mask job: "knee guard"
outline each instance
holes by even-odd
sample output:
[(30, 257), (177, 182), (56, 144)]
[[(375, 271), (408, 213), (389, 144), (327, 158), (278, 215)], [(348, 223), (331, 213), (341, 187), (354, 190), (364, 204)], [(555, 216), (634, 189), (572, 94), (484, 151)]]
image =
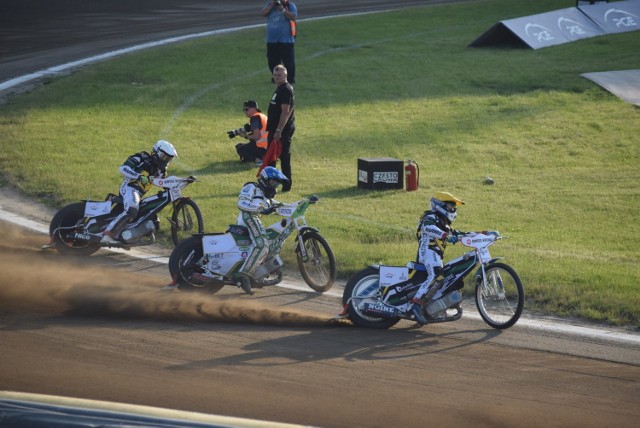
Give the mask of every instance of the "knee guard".
[(127, 211), (127, 216), (130, 222), (134, 221), (137, 217), (138, 215), (139, 209), (135, 207), (129, 207), (129, 208)]

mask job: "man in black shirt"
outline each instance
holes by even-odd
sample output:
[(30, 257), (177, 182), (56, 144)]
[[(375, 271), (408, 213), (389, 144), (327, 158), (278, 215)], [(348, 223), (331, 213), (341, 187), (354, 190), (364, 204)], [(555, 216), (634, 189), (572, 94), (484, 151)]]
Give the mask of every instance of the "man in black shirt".
[[(295, 131), (295, 122), (294, 109), (295, 103), (294, 90), (287, 80), (287, 69), (282, 65), (277, 65), (273, 71), (273, 76), (276, 86), (275, 92), (271, 98), (268, 109), (268, 119), (267, 123), (268, 139), (268, 144), (271, 145), (274, 141), (279, 140), (281, 145), (280, 159), (282, 172), (290, 181), (283, 184), (282, 192), (290, 191), (292, 180), (292, 175), (290, 159), (290, 152), (291, 138)], [(276, 166), (276, 158), (271, 159), (265, 159), (263, 166)]]

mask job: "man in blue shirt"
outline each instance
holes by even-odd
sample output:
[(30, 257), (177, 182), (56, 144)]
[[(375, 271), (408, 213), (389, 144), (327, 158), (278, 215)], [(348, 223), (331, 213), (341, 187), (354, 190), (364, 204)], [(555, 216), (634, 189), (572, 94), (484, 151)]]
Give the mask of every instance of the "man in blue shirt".
[(288, 83), (295, 83), (295, 62), (294, 47), (296, 35), (296, 28), (297, 8), (294, 3), (288, 0), (269, 1), (260, 11), (261, 15), (267, 18), (266, 32), (267, 46), (267, 56), (270, 73), (277, 65), (281, 64), (285, 66), (288, 72)]

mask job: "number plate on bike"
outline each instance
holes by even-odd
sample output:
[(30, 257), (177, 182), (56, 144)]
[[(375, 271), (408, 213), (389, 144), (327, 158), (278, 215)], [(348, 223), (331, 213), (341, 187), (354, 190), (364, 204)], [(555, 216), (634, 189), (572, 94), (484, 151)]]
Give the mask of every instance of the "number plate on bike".
[(403, 282), (408, 280), (408, 268), (404, 266), (387, 266), (381, 265), (379, 271), (379, 283), (381, 287), (392, 285)]
[(105, 202), (86, 202), (84, 216), (87, 217), (93, 217), (102, 215), (110, 213), (111, 208), (111, 204), (110, 200)]
[(171, 188), (170, 190), (169, 188), (170, 197), (172, 201), (176, 200), (181, 198), (181, 189), (179, 188)]

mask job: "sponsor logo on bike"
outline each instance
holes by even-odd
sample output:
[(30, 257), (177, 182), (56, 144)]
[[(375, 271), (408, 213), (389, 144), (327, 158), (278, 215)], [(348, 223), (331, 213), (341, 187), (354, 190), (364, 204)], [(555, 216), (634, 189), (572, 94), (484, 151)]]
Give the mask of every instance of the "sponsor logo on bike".
[(176, 184), (181, 183), (181, 180), (173, 179), (158, 179), (157, 181), (157, 185), (161, 187), (167, 187), (171, 185), (175, 185)]
[(490, 243), (494, 241), (495, 240), (491, 237), (488, 237), (484, 238), (467, 238), (462, 240), (465, 245), (483, 243)]
[(365, 312), (371, 315), (386, 317), (396, 317), (397, 311), (395, 308), (384, 305), (380, 303), (371, 304), (369, 303), (365, 303), (363, 308)]
[(293, 213), (293, 209), (291, 208), (280, 208), (277, 210), (279, 214), (285, 216), (289, 216)]

